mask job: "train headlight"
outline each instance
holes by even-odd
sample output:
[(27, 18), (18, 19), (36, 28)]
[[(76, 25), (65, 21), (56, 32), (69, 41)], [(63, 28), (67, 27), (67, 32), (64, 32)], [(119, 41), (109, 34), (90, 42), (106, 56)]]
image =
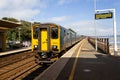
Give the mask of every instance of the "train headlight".
[(52, 47), (53, 52), (54, 51), (58, 51), (58, 48), (57, 50), (58, 46), (54, 45)]
[(57, 49), (57, 46), (53, 45), (52, 47), (53, 49)]
[(34, 45), (34, 49), (37, 49), (38, 47), (38, 45)]

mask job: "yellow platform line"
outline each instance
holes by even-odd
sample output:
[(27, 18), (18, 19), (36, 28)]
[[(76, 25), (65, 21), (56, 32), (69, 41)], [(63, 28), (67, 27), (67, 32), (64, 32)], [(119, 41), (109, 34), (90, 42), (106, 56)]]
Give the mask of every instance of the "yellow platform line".
[(77, 53), (76, 58), (73, 65), (72, 70), (71, 72), (68, 80), (73, 80), (74, 75), (77, 62), (79, 55), (81, 51), (81, 49), (85, 40), (83, 40), (80, 45), (79, 48), (78, 52)]

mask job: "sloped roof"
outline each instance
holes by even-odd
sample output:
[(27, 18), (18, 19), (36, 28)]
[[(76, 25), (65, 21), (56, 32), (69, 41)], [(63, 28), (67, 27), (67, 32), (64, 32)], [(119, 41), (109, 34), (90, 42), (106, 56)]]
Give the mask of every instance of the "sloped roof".
[(4, 20), (0, 20), (0, 30), (3, 30), (13, 28), (20, 26), (21, 26), (21, 23), (17, 22), (13, 22)]

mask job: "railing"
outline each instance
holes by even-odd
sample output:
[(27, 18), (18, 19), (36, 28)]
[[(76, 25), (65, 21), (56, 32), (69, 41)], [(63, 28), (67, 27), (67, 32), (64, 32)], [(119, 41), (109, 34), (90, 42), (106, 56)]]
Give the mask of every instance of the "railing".
[[(97, 43), (98, 50), (102, 51), (104, 53), (108, 54), (109, 52), (109, 38), (97, 38)], [(88, 37), (88, 41), (95, 47), (95, 41), (96, 39), (91, 37)]]

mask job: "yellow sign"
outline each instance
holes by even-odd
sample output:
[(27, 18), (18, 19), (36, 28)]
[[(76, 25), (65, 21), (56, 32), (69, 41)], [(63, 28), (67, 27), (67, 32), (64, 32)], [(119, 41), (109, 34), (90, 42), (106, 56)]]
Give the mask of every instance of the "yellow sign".
[(111, 13), (101, 13), (99, 14), (95, 14), (95, 19), (105, 19), (112, 18), (113, 14)]

